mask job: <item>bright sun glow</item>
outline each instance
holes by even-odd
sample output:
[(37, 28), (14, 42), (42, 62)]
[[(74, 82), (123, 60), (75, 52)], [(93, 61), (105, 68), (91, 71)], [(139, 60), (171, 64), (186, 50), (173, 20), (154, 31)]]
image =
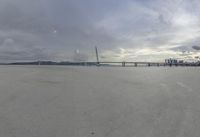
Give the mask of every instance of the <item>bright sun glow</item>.
[(195, 16), (188, 14), (180, 14), (182, 15), (179, 14), (175, 16), (174, 17), (173, 21), (174, 25), (179, 26), (183, 26), (184, 27), (185, 26), (196, 25), (198, 21), (198, 20)]

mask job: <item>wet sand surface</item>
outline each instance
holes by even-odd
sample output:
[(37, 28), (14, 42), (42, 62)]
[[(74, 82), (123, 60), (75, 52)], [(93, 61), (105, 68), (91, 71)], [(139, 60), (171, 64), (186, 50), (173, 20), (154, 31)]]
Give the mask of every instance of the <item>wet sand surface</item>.
[(0, 137), (200, 137), (200, 68), (172, 67), (173, 68), (165, 67), (124, 68), (106, 67), (75, 67), (53, 66), (0, 66)]

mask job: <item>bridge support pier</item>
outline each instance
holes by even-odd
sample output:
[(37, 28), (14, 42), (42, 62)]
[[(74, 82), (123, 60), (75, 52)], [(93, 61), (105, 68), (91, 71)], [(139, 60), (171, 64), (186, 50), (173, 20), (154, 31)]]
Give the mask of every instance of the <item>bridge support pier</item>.
[(135, 64), (135, 66), (136, 68), (138, 64), (137, 63), (133, 63)]
[(122, 62), (122, 67), (125, 67), (126, 65), (126, 63), (124, 62)]

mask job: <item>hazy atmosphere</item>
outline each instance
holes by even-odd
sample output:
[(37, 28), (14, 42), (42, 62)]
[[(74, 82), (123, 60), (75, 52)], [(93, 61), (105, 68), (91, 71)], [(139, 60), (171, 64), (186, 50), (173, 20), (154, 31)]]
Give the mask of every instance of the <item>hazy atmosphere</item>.
[(200, 76), (199, 70), (200, 64), (200, 0), (0, 0), (0, 137), (200, 137), (200, 90), (199, 86)]
[(139, 61), (160, 61), (170, 57), (193, 60), (195, 56), (199, 56), (200, 34), (200, 7), (199, 0), (112, 0), (0, 0), (0, 62), (35, 60), (45, 60), (62, 61), (66, 60), (77, 61), (91, 61), (95, 60), (94, 50), (94, 46), (98, 46), (100, 53), (100, 59), (104, 61)]

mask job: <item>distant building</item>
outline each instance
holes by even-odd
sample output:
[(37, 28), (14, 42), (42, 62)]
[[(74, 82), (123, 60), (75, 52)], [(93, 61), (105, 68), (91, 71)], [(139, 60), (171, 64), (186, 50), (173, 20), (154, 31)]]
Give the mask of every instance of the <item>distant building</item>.
[(165, 59), (165, 63), (168, 64), (178, 64), (178, 60), (177, 59), (173, 59), (169, 58), (171, 59)]
[(185, 62), (183, 60), (179, 60), (178, 63), (183, 64)]

